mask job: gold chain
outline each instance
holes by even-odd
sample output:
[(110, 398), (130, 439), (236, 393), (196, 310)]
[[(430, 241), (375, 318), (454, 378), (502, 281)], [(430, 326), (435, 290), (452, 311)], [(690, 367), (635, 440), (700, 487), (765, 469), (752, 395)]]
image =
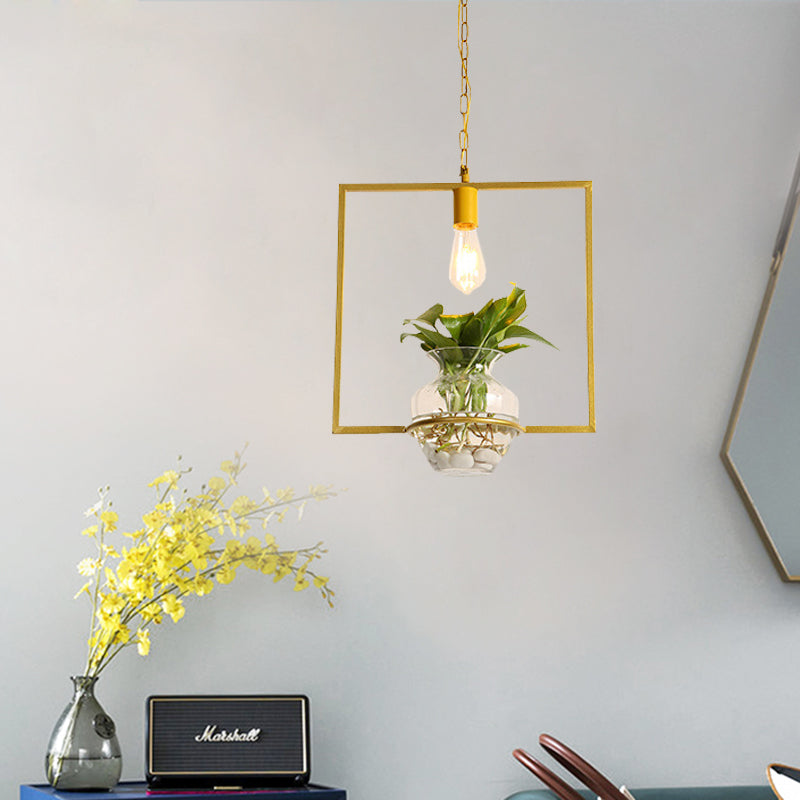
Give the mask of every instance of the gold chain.
[(462, 118), (462, 129), (459, 134), (459, 139), (461, 154), (461, 163), (460, 167), (461, 179), (466, 182), (469, 180), (468, 161), (468, 146), (469, 142), (468, 127), (471, 97), (471, 88), (468, 73), (468, 59), (469, 55), (468, 34), (468, 17), (467, 0), (459, 0), (458, 11), (459, 43), (459, 52), (461, 63), (461, 82), (460, 111)]

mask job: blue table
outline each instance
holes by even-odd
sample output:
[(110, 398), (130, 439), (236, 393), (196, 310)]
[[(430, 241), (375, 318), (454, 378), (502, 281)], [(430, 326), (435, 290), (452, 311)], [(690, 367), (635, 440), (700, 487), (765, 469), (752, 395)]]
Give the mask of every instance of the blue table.
[(346, 800), (346, 790), (310, 784), (300, 787), (261, 789), (249, 789), (232, 792), (213, 792), (209, 790), (174, 792), (160, 790), (148, 795), (146, 782), (121, 782), (111, 791), (89, 792), (57, 790), (48, 785), (24, 785), (20, 787), (20, 800), (209, 800), (214, 797), (229, 800), (314, 800)]

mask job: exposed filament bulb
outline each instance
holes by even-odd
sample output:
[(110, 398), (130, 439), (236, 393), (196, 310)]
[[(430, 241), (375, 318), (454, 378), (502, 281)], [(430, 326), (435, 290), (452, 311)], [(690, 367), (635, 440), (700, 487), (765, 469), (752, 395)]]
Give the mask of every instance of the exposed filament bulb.
[(484, 282), (486, 275), (486, 268), (476, 228), (464, 229), (456, 228), (453, 243), (450, 260), (449, 275), (450, 282), (465, 295), (469, 294)]

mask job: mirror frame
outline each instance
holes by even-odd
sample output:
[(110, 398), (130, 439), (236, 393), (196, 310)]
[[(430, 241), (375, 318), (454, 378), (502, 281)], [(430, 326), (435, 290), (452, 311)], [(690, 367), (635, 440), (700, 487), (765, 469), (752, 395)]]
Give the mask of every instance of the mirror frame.
[(746, 359), (720, 455), (725, 466), (738, 491), (757, 530), (782, 579), (786, 582), (800, 582), (800, 575), (792, 575), (787, 568), (757, 506), (731, 456), (730, 449), (767, 319), (785, 254), (790, 240), (800, 201), (800, 157), (798, 157), (789, 193), (774, 246), (767, 285)]

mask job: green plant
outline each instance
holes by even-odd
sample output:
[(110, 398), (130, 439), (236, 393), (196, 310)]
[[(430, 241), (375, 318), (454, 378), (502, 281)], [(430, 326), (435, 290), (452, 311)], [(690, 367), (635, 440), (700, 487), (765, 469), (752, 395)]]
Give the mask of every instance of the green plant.
[[(458, 454), (458, 468), (471, 469), (480, 461), (490, 471), (505, 453), (508, 443), (519, 429), (515, 396), (512, 404), (504, 406), (509, 394), (508, 390), (498, 391), (499, 384), (491, 377), (490, 366), (499, 354), (508, 353), (529, 346), (517, 339), (531, 339), (553, 347), (552, 343), (521, 324), (526, 307), (525, 291), (514, 285), (508, 297), (488, 301), (479, 311), (456, 315), (445, 315), (441, 304), (434, 305), (417, 318), (404, 320), (404, 325), (411, 325), (415, 330), (402, 333), (400, 339), (415, 338), (420, 342), (421, 349), (435, 358), (441, 369), (436, 381), (418, 392), (412, 402), (414, 421), (413, 433), (437, 470), (456, 465), (450, 459)], [(431, 387), (442, 401), (430, 403)], [(491, 402), (489, 387), (493, 387)]]
[[(403, 320), (403, 325), (412, 325), (417, 331), (401, 333), (400, 342), (408, 338), (416, 338), (425, 352), (447, 348), (442, 357), (445, 363), (459, 366), (468, 370), (479, 364), (486, 365), (494, 356), (490, 351), (495, 350), (506, 354), (530, 345), (520, 342), (508, 342), (513, 339), (529, 338), (555, 348), (551, 342), (520, 324), (527, 307), (524, 290), (514, 285), (508, 297), (488, 301), (479, 311), (456, 315), (444, 315), (442, 304), (437, 303), (416, 318)], [(473, 348), (479, 348), (485, 352), (478, 352)], [(465, 353), (463, 348), (470, 348)]]

